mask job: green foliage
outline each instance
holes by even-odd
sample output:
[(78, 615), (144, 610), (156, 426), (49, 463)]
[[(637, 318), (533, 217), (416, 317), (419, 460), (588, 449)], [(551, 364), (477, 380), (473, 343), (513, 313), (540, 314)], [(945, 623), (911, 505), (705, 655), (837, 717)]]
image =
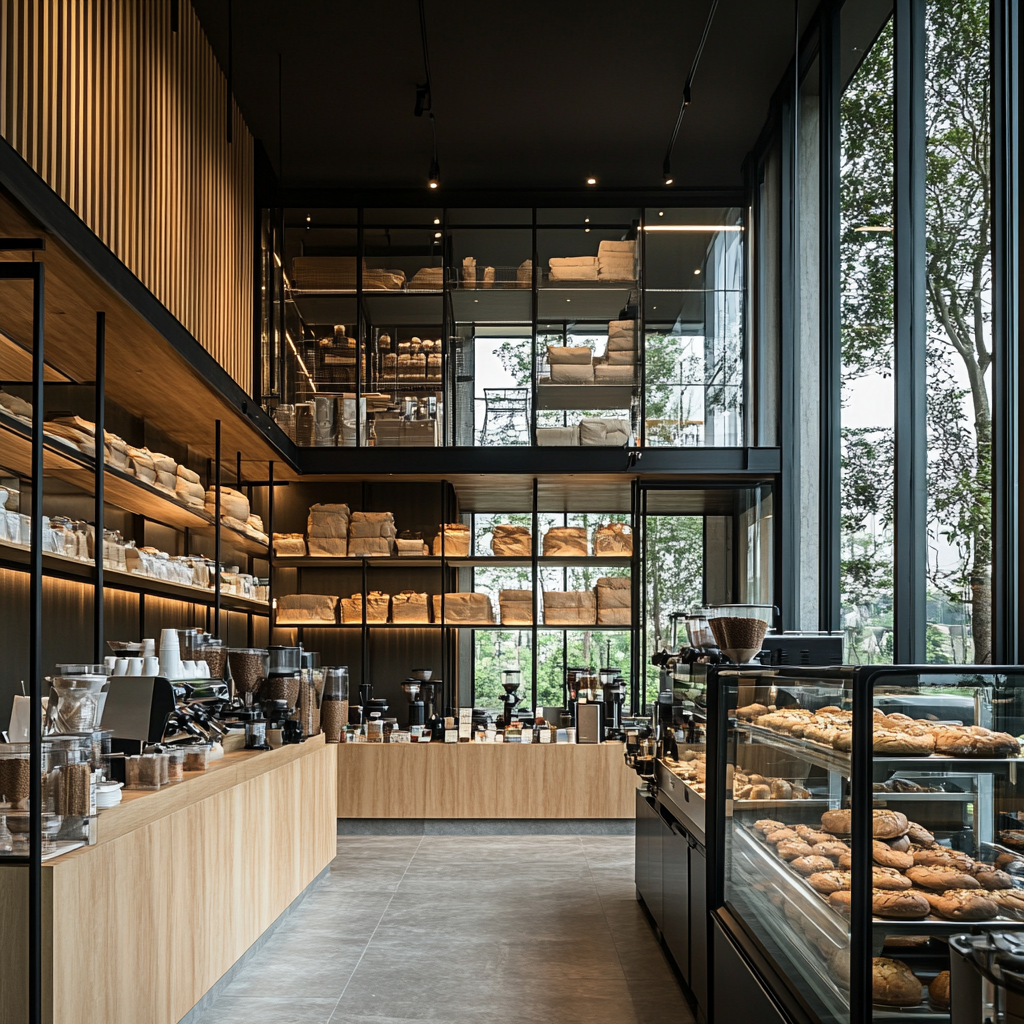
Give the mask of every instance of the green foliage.
[[(991, 362), (991, 192), (989, 3), (985, 0), (935, 0), (927, 5), (926, 110), (927, 325), (929, 534), (933, 547), (952, 548), (958, 555), (954, 566), (930, 559), (928, 584), (951, 607), (969, 593), (976, 659), (988, 660), (991, 648), (991, 414), (989, 393)], [(892, 233), (862, 229), (893, 226), (893, 33), (891, 20), (863, 60), (841, 100), (842, 163), (841, 196), (842, 351), (844, 381), (891, 376), (893, 347), (894, 253)], [(843, 603), (855, 627), (848, 631), (856, 651), (855, 630), (871, 630), (891, 600), (892, 572), (891, 544), (893, 440), (891, 428), (843, 430)], [(929, 630), (928, 656), (947, 661), (953, 649), (945, 632)]]

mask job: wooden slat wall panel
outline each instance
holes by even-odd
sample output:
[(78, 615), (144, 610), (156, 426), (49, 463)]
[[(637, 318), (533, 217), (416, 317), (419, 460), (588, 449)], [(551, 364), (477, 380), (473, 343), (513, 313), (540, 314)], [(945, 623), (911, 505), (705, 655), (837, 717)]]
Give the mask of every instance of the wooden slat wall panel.
[(178, 32), (171, 31), (169, 0), (0, 0), (0, 133), (247, 391), (252, 389), (253, 142), (236, 105), (232, 107), (232, 144), (226, 142), (226, 82), (190, 3), (181, 2)]

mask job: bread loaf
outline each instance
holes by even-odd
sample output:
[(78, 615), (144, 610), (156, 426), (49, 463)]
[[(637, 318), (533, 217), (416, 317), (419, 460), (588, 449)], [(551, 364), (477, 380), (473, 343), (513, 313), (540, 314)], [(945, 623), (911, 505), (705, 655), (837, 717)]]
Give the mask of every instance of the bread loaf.
[(427, 594), (408, 590), (392, 595), (392, 621), (396, 623), (430, 623), (430, 618)]
[(594, 555), (609, 555), (619, 557), (631, 556), (633, 552), (633, 542), (631, 528), (626, 524), (615, 522), (598, 527), (593, 536), (593, 547)]
[(922, 893), (931, 906), (932, 912), (949, 920), (962, 921), (975, 921), (988, 920), (996, 917), (999, 911), (999, 905), (988, 894), (978, 890), (959, 887), (949, 889), (941, 893), (929, 891)]
[(306, 543), (303, 535), (299, 533), (290, 533), (286, 534), (274, 533), (273, 537), (274, 555), (281, 557), (304, 557), (306, 553)]
[[(250, 514), (249, 502), (245, 495), (231, 488), (220, 487), (221, 506), (220, 511), (222, 517), (229, 517), (239, 521), (243, 526)], [(205, 504), (207, 512), (215, 515), (216, 501), (216, 490), (211, 488), (205, 492)]]
[(492, 527), (491, 551), (497, 557), (512, 557), (529, 558), (532, 553), (532, 539), (530, 529), (524, 526), (502, 524)]
[(872, 999), (876, 1004), (896, 1006), (916, 1006), (922, 1002), (923, 986), (907, 965), (901, 961), (876, 956), (872, 962)]
[(444, 597), (444, 616), (442, 621), (441, 595), (433, 595), (433, 612), (435, 621), (453, 624), (489, 624), (494, 622), (493, 610), (489, 596), (483, 593), (446, 593)]
[[(597, 604), (597, 624), (602, 625), (630, 625), (632, 617), (631, 579), (625, 575), (621, 577), (600, 577), (595, 588)], [(791, 798), (791, 791), (789, 796), (783, 797), (773, 795), (773, 799)]]
[(433, 543), (433, 554), (439, 557), (442, 553), (442, 537), (445, 557), (469, 557), (472, 535), (469, 527), (461, 523), (452, 523), (439, 526), (439, 532), (435, 537)]
[(950, 993), (950, 970), (943, 970), (928, 984), (928, 998), (933, 1007), (942, 1010), (948, 1010), (951, 1004)]
[(543, 591), (543, 601), (544, 623), (550, 625), (563, 625), (576, 626), (595, 625), (597, 617), (597, 597), (592, 591), (562, 592)]
[(499, 595), (499, 606), (500, 620), (503, 625), (531, 625), (533, 621), (533, 590), (500, 590)]
[(543, 537), (542, 550), (544, 557), (585, 557), (589, 554), (586, 529), (579, 527), (551, 527)]
[(339, 600), (338, 596), (320, 595), (288, 595), (277, 598), (277, 625), (313, 625), (317, 624), (332, 625), (338, 622), (338, 610)]

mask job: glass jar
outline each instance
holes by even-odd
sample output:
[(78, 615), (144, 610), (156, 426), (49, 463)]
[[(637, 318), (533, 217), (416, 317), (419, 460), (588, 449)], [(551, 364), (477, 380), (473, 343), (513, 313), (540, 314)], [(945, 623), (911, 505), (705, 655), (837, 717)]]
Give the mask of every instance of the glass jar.
[(384, 743), (384, 724), (381, 719), (376, 718), (371, 720), (367, 723), (366, 742), (371, 743)]
[(320, 709), (321, 713), (321, 727), (325, 734), (326, 742), (343, 742), (342, 734), (349, 719), (349, 673), (346, 665), (324, 669), (324, 682)]

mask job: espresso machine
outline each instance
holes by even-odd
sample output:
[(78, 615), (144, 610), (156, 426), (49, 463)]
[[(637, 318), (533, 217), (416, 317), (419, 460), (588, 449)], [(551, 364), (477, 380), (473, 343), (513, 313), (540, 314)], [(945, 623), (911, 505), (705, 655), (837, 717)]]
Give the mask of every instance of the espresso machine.
[(503, 722), (505, 729), (511, 724), (513, 710), (520, 700), (518, 693), (521, 682), (521, 670), (517, 669), (503, 670), (503, 680), (502, 685), (505, 693), (499, 698), (504, 706), (503, 717)]

